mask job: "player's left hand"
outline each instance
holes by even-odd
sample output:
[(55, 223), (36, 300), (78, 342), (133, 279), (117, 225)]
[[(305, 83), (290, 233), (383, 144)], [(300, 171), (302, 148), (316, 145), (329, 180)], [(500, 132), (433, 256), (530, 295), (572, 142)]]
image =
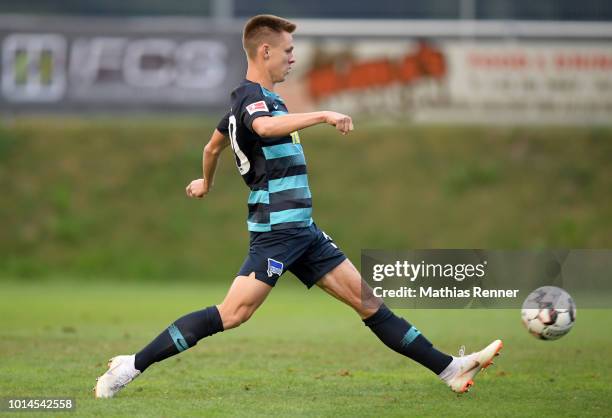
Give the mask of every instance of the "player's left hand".
[(193, 198), (202, 198), (208, 193), (209, 189), (207, 183), (201, 178), (192, 181), (186, 188), (186, 196)]

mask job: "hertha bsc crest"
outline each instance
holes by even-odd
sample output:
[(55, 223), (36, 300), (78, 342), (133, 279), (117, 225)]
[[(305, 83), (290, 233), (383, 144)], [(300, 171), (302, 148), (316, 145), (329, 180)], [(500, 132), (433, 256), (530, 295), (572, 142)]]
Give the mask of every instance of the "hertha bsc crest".
[(283, 263), (270, 258), (268, 258), (268, 264), (267, 271), (268, 277), (272, 277), (276, 273), (279, 277), (283, 272), (283, 267), (284, 267)]

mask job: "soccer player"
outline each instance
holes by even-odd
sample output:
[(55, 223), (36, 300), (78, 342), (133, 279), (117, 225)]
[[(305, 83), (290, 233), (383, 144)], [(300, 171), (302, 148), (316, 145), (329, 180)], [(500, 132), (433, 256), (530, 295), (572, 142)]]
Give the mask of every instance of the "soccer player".
[(466, 356), (453, 357), (437, 350), (419, 330), (402, 318), (397, 316), (374, 295), (358, 271), (329, 236), (319, 229), (312, 219), (312, 205), (305, 160), (298, 131), (322, 123), (333, 126), (343, 136), (354, 130), (350, 116), (330, 111), (290, 114), (282, 99), (274, 91), (275, 84), (284, 81), (295, 61), (292, 37), (296, 25), (282, 18), (269, 15), (258, 15), (246, 22), (243, 33), (243, 45), (248, 61), (247, 77), (231, 93), (231, 110), (221, 121), (204, 150), (203, 163), (203, 178), (192, 181), (186, 188), (187, 197), (198, 198), (206, 196), (211, 188), (219, 155), (230, 144), (239, 171), (250, 190), (248, 201), (248, 228), (250, 232), (250, 248), (247, 256), (222, 303), (180, 317), (136, 354), (116, 356), (109, 361), (109, 370), (97, 379), (95, 397), (106, 398), (114, 395), (153, 364), (195, 346), (199, 340), (236, 327), (247, 321), (266, 298), (282, 274), (289, 269), (308, 288), (316, 285), (332, 296), (353, 308), (375, 335), (389, 348), (419, 363), (433, 372), (455, 392), (466, 392), (473, 383), (474, 376), (489, 365), (502, 347), (502, 341), (496, 340), (482, 350)]

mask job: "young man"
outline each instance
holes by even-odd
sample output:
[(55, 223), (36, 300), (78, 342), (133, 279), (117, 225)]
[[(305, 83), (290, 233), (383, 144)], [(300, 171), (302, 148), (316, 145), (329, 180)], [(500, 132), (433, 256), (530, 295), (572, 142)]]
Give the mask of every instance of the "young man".
[(109, 370), (97, 380), (95, 397), (110, 398), (153, 364), (194, 346), (200, 339), (234, 328), (247, 321), (265, 299), (281, 275), (289, 269), (309, 288), (316, 284), (326, 292), (353, 308), (378, 338), (391, 349), (422, 364), (437, 375), (456, 392), (466, 392), (473, 383), (473, 376), (489, 365), (502, 347), (500, 339), (495, 341), (481, 351), (466, 356), (452, 357), (437, 350), (415, 327), (396, 315), (374, 296), (356, 269), (329, 236), (319, 229), (312, 219), (311, 194), (308, 184), (306, 166), (298, 131), (320, 123), (329, 124), (344, 136), (353, 130), (353, 122), (349, 116), (329, 111), (289, 114), (283, 101), (274, 91), (275, 84), (284, 81), (294, 62), (292, 34), (297, 26), (277, 16), (261, 15), (250, 19), (244, 28), (243, 43), (248, 62), (246, 78), (231, 94), (231, 110), (220, 123), (205, 148), (203, 160), (204, 177), (191, 182), (186, 189), (188, 197), (201, 198), (208, 194), (212, 185), (219, 154), (231, 143), (238, 169), (251, 191), (248, 200), (249, 213), (247, 222), (250, 233), (250, 249), (245, 261), (222, 303), (186, 315), (178, 319), (138, 353), (113, 357), (109, 363)]

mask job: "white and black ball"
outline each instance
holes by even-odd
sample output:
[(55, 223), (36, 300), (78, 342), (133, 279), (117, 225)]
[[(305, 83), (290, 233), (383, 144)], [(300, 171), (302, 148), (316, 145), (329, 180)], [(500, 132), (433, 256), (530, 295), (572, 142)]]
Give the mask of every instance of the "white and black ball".
[(576, 307), (574, 302), (570, 295), (564, 290), (558, 287), (552, 286), (543, 286), (533, 291), (525, 300), (523, 304), (521, 314), (522, 320), (528, 331), (534, 336), (543, 340), (556, 340), (567, 334), (573, 326), (576, 318)]

